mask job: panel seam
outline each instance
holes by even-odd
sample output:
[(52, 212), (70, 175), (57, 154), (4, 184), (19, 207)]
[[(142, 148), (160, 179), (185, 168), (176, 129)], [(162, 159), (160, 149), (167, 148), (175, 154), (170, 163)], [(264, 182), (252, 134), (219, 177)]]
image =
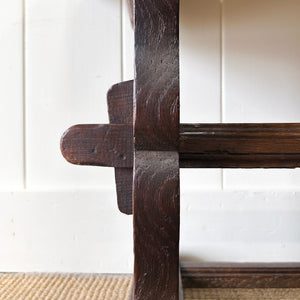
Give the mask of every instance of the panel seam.
[[(221, 123), (224, 123), (224, 93), (223, 95), (224, 89), (224, 35), (223, 37), (224, 30), (223, 26), (224, 21), (223, 0), (220, 0), (220, 119)], [(224, 190), (225, 180), (225, 173), (224, 169), (221, 169), (221, 189)]]

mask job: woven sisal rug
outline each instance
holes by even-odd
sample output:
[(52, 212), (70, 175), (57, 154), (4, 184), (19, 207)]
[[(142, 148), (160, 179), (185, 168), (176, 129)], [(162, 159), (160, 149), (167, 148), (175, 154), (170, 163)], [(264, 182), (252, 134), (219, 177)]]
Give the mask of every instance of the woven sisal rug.
[[(105, 275), (57, 274), (0, 274), (0, 299), (3, 300), (124, 300), (129, 299), (131, 288), (131, 276), (127, 275)], [(253, 290), (245, 289), (187, 289), (185, 292), (185, 300), (241, 300), (296, 300), (300, 299), (300, 289), (257, 289)]]

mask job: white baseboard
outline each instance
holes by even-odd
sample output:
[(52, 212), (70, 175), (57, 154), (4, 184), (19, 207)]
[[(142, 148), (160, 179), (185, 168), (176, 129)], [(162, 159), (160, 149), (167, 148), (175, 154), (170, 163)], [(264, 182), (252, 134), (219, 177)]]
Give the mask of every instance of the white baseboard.
[[(132, 217), (123, 215), (117, 209), (115, 190), (55, 190), (0, 192), (0, 272), (62, 272), (131, 273), (133, 269), (132, 224)], [(288, 191), (267, 192), (227, 191), (201, 191), (183, 190), (181, 198), (181, 253), (183, 257), (200, 260), (235, 261), (300, 261), (300, 192)]]

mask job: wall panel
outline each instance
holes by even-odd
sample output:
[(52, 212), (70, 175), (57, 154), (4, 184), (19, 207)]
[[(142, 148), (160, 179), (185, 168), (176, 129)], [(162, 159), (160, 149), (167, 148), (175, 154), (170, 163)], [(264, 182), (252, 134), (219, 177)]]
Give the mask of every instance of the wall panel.
[(0, 155), (1, 159), (0, 178), (0, 189), (18, 189), (23, 188), (23, 96), (23, 7), (22, 0), (2, 1), (0, 3), (0, 99), (1, 103), (0, 116), (0, 132), (1, 140)]
[(186, 201), (182, 202), (181, 213), (181, 255), (184, 260), (203, 261), (244, 262), (295, 262), (300, 261), (300, 237), (299, 233), (300, 227), (300, 196), (299, 192), (282, 191), (278, 192), (236, 191), (204, 191), (198, 192), (188, 191), (185, 195)]
[(106, 93), (110, 86), (121, 80), (121, 0), (108, 1), (104, 0), (47, 0), (43, 1), (33, 0), (26, 0), (26, 81), (27, 157), (27, 182), (29, 188), (63, 188), (101, 186), (114, 185), (113, 170), (102, 168), (73, 166), (66, 162), (61, 155), (59, 147), (60, 138), (64, 131), (72, 125), (80, 123), (108, 123), (106, 100)]
[[(0, 263), (2, 272), (59, 272), (132, 273), (133, 268), (132, 227), (132, 218), (121, 214), (117, 211), (116, 202), (111, 201), (115, 196), (115, 191), (102, 189), (68, 191), (54, 190), (50, 191), (0, 192)], [(300, 223), (300, 192), (265, 192), (189, 191), (184, 194), (186, 201), (182, 202), (181, 243), (181, 258), (205, 261), (234, 261), (265, 262), (300, 261), (300, 239), (299, 235)]]
[(6, 192), (0, 192), (0, 260), (1, 272), (54, 272), (99, 273), (131, 273), (133, 269), (132, 232), (132, 218), (118, 213), (116, 201), (112, 201), (115, 197), (115, 192), (111, 190), (99, 189), (91, 189), (89, 190), (66, 191), (56, 190), (48, 191)]
[(130, 23), (129, 12), (127, 2), (127, 0), (122, 0), (122, 76), (124, 81), (131, 80), (135, 79), (134, 78), (134, 31), (131, 22)]

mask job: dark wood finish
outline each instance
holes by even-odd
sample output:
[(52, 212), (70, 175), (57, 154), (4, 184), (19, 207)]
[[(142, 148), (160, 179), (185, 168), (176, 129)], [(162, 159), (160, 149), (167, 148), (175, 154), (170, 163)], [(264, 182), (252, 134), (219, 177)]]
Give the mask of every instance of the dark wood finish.
[(79, 165), (86, 165), (103, 166), (125, 168), (132, 167), (133, 163), (132, 126), (128, 125), (77, 125), (70, 128), (63, 136), (61, 142), (61, 151), (67, 161)]
[[(296, 124), (181, 124), (180, 129), (180, 167), (185, 168), (283, 168), (291, 168), (300, 167), (300, 125)], [(132, 104), (129, 100), (132, 93), (132, 82), (128, 83), (116, 86), (115, 98), (109, 96), (110, 118), (111, 122), (123, 122), (129, 125), (112, 125), (109, 131), (110, 125), (78, 125), (69, 129), (62, 139), (62, 153), (68, 161), (75, 164), (105, 166), (116, 167), (115, 171), (119, 211), (128, 214), (132, 214), (133, 149), (132, 113), (125, 113)], [(119, 93), (123, 85), (124, 91)]]
[[(252, 168), (277, 168), (281, 167), (290, 168), (300, 167), (300, 125), (296, 124), (182, 124), (180, 127), (179, 144), (180, 167), (203, 168), (239, 168), (243, 167)], [(73, 163), (78, 164), (83, 161), (87, 164), (92, 164), (102, 166), (112, 166), (116, 167), (120, 165), (119, 156), (116, 157), (116, 162), (111, 160), (109, 164), (100, 156), (91, 155), (89, 149), (96, 148), (98, 144), (106, 146), (100, 152), (111, 152), (116, 142), (123, 152), (123, 164), (130, 168), (133, 167), (132, 150), (133, 152), (132, 143), (133, 143), (132, 125), (112, 125), (112, 136), (107, 137), (106, 132), (110, 125), (79, 125), (71, 128), (63, 138), (63, 153), (68, 160)], [(116, 138), (118, 141), (112, 141), (107, 138)], [(83, 139), (79, 143), (78, 139)], [(95, 158), (99, 158), (98, 163)], [(82, 148), (87, 147), (86, 151)]]
[(300, 166), (300, 124), (182, 124), (180, 127), (180, 166), (184, 168), (282, 168), (294, 168)]
[(135, 256), (134, 265), (134, 300), (156, 300), (160, 299), (179, 300), (179, 217), (180, 213), (179, 202), (179, 159), (178, 148), (179, 126), (179, 0), (140, 0), (135, 2), (135, 64), (134, 131), (135, 153), (133, 193), (134, 245)]
[(197, 264), (188, 262), (190, 263), (181, 263), (181, 269), (183, 284), (183, 288), (300, 288), (300, 263), (255, 264), (247, 263), (199, 263)]
[[(111, 124), (126, 124), (133, 125), (133, 81), (127, 81), (115, 85), (111, 88), (107, 94), (107, 98), (109, 118)], [(130, 168), (115, 168), (115, 177), (117, 193), (118, 207), (121, 212), (125, 214), (132, 214), (132, 192), (133, 170), (133, 166), (130, 166)], [(132, 138), (133, 128), (131, 128), (127, 135)], [(129, 152), (125, 157), (133, 157), (133, 152)], [(133, 141), (131, 143), (133, 146)], [(132, 146), (130, 151), (132, 151)]]
[(210, 155), (198, 155), (190, 154), (183, 157), (180, 163), (180, 168), (246, 168), (288, 168), (292, 169), (298, 167), (300, 164), (300, 158), (299, 154), (293, 155), (255, 155), (255, 154), (247, 156), (248, 155), (224, 155), (220, 154)]
[(135, 254), (134, 275), (134, 295), (136, 300), (144, 299), (146, 300), (165, 299), (178, 300), (179, 292), (179, 251), (178, 247), (179, 239), (179, 216), (180, 212), (179, 205), (179, 171), (178, 152), (148, 151), (137, 151), (135, 159), (134, 186), (134, 250)]
[[(62, 153), (69, 162), (81, 165), (98, 165), (115, 167), (119, 210), (130, 215), (133, 211), (135, 260), (133, 289), (131, 298), (135, 300), (182, 300), (183, 296), (179, 266), (179, 167), (192, 168), (270, 168), (277, 167), (291, 168), (300, 167), (300, 124), (185, 124), (179, 125), (179, 0), (138, 0), (133, 6), (133, 0), (127, 0), (135, 28), (135, 80), (118, 84), (112, 87), (107, 96), (110, 121), (110, 125), (80, 125), (70, 128), (64, 135), (61, 142)], [(300, 288), (300, 264), (200, 264), (182, 263), (183, 286), (189, 288)]]
[(133, 170), (129, 168), (115, 168), (115, 177), (116, 185), (117, 197), (118, 207), (120, 211), (121, 212), (128, 215), (132, 215), (133, 213), (132, 200), (132, 196), (133, 174)]
[(166, 151), (178, 151), (179, 115), (179, 0), (140, 0), (135, 2), (135, 90), (136, 94), (135, 117), (135, 150), (141, 150)]
[(107, 94), (107, 100), (108, 108), (109, 120), (111, 124), (128, 124), (133, 125), (133, 81), (132, 81), (128, 81), (113, 85), (110, 89)]

